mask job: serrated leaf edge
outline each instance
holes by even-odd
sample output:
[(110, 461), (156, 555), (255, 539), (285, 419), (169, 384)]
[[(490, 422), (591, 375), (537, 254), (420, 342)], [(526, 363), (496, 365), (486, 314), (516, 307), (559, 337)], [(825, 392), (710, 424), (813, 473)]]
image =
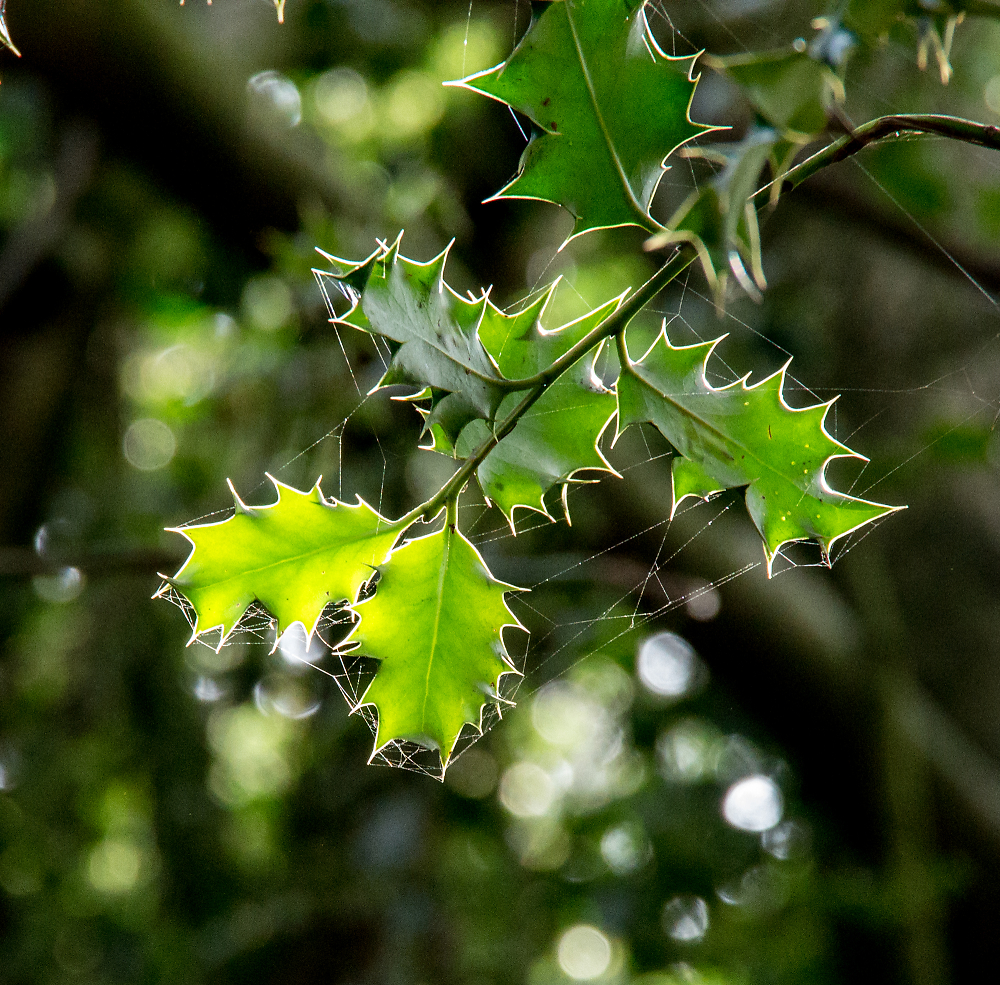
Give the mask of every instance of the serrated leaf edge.
[[(745, 393), (754, 391), (778, 378), (777, 394), (783, 410), (793, 413), (809, 412), (821, 407), (825, 408), (820, 424), (823, 435), (844, 451), (828, 455), (820, 465), (817, 480), (825, 493), (884, 510), (883, 516), (864, 520), (847, 530), (819, 544), (827, 562), (835, 544), (867, 524), (907, 508), (906, 506), (891, 506), (843, 493), (830, 486), (826, 478), (826, 469), (831, 461), (841, 458), (851, 458), (868, 463), (868, 457), (851, 449), (828, 432), (826, 428), (826, 421), (829, 410), (839, 398), (839, 394), (828, 401), (801, 408), (790, 407), (785, 400), (783, 391), (787, 370), (792, 361), (792, 356), (776, 371), (752, 385), (747, 385), (752, 372), (724, 387), (717, 387), (710, 383), (706, 374), (707, 363), (718, 345), (727, 338), (728, 332), (707, 343), (706, 353), (701, 368), (702, 381), (711, 393), (722, 393), (738, 387)], [(671, 351), (680, 351), (706, 347), (706, 343), (696, 343), (686, 346), (674, 346), (668, 338), (665, 319), (660, 333), (638, 361), (629, 360), (629, 367), (641, 365), (662, 339)], [(772, 577), (773, 562), (787, 543), (814, 542), (814, 538), (804, 537), (783, 541), (771, 552), (762, 537), (768, 579)], [(674, 496), (672, 475), (671, 480), (673, 502), (669, 518), (673, 519), (681, 502), (690, 497), (701, 499), (706, 502), (718, 492), (725, 491), (723, 487), (704, 497), (691, 492), (678, 499)], [(625, 430), (621, 428), (619, 419), (615, 443)], [(651, 385), (637, 376), (647, 386)], [(706, 423), (711, 430), (717, 429)]]
[[(608, 427), (617, 414), (616, 408), (610, 414), (595, 439), (595, 450), (604, 466), (583, 466), (572, 471), (566, 478), (557, 480), (548, 489), (557, 484), (563, 485), (560, 496), (567, 525), (572, 526), (567, 498), (570, 485), (596, 484), (600, 479), (575, 479), (576, 475), (583, 471), (595, 471), (606, 472), (620, 479), (621, 475), (610, 463), (599, 446)], [(546, 294), (537, 319), (539, 334), (546, 336), (556, 336), (572, 326), (589, 317), (598, 309), (609, 307), (605, 319), (617, 312), (632, 289), (626, 288), (617, 298), (612, 298), (588, 312), (560, 326), (550, 329), (544, 327), (542, 319), (559, 283), (562, 279), (561, 273), (545, 290)], [(508, 513), (500, 509), (510, 527), (513, 536), (517, 536), (514, 511), (520, 508), (543, 515), (551, 522), (558, 522), (545, 506), (544, 497), (549, 490), (545, 490), (539, 498), (539, 508), (529, 504), (514, 504)], [(596, 362), (608, 340), (604, 339), (596, 347), (591, 358), (588, 354), (590, 377), (594, 384), (610, 395), (614, 395), (614, 389), (607, 388), (595, 371)], [(490, 506), (496, 505), (483, 490), (484, 497)], [(573, 371), (571, 366), (565, 373)], [(487, 354), (493, 359), (487, 348)], [(526, 391), (513, 391), (519, 393)]]
[[(438, 265), (437, 288), (440, 293), (448, 292), (454, 300), (466, 305), (482, 305), (475, 327), (476, 337), (488, 306), (501, 311), (490, 299), (491, 288), (483, 289), (479, 298), (471, 294), (468, 298), (455, 291), (444, 279), (445, 268), (456, 239), (452, 238), (442, 251), (428, 261), (418, 261), (401, 254), (400, 249), (404, 231), (400, 231), (392, 245), (379, 240), (379, 248), (361, 262), (349, 261), (332, 255), (317, 247), (316, 251), (330, 263), (343, 269), (341, 274), (315, 268), (311, 268), (325, 301), (331, 324), (340, 325), (363, 331), (373, 336), (385, 337), (380, 332), (363, 329), (347, 320), (357, 309), (362, 300), (363, 292), (358, 293), (348, 281), (348, 277), (370, 264), (384, 262), (390, 267), (400, 261), (413, 267), (428, 268)], [(326, 288), (326, 278), (336, 281), (341, 294), (350, 300), (351, 308), (340, 316), (336, 314)], [(496, 377), (491, 377), (465, 366), (468, 373), (488, 384), (504, 382), (504, 378), (491, 355), (480, 340), (479, 346), (496, 373)], [(369, 396), (383, 387), (381, 379), (369, 390)]]
[[(501, 646), (500, 660), (510, 669), (501, 671), (497, 678), (497, 686), (504, 675), (512, 673), (523, 678), (524, 672), (515, 667), (509, 655), (502, 631), (508, 627), (528, 632), (507, 604), (507, 600), (503, 597), (502, 602), (512, 621), (502, 624), (498, 636)], [(505, 592), (526, 592), (530, 590), (501, 581), (494, 576), (477, 548), (457, 527), (452, 527), (452, 534), (458, 536), (471, 549), (489, 580)], [(490, 700), (499, 703), (514, 704), (500, 697), (498, 693), (492, 695), (484, 693), (486, 699), (480, 707), (478, 722), (465, 723), (471, 724), (483, 735), (483, 715)], [(409, 539), (393, 547), (383, 564), (389, 564), (394, 553), (413, 543), (439, 536), (445, 532), (443, 528), (420, 537)], [(365, 698), (375, 679), (368, 685), (356, 704), (348, 710), (350, 714), (358, 713), (363, 707), (372, 707), (378, 719), (378, 707), (372, 702), (366, 702)], [(364, 618), (363, 611), (355, 610), (359, 619), (347, 637), (338, 645), (338, 649), (358, 641), (353, 638), (360, 628)], [(378, 745), (377, 738), (378, 732), (376, 726), (376, 739), (367, 762), (369, 766), (381, 751), (400, 737), (393, 737)], [(442, 782), (453, 757), (449, 756), (447, 763), (442, 756)], [(434, 745), (426, 748), (438, 748)]]
[[(191, 552), (173, 577), (157, 572), (164, 583), (151, 598), (160, 597), (168, 585), (183, 594), (183, 589), (177, 586), (177, 581), (193, 558), (196, 551), (196, 543), (185, 531), (189, 529), (221, 526), (231, 520), (233, 516), (208, 524), (191, 524), (186, 527), (167, 527), (164, 532), (181, 534), (191, 545)], [(280, 504), (282, 488), (300, 495), (304, 492), (282, 482), (269, 473), (264, 473), (274, 486), (278, 497), (273, 503), (251, 507), (247, 506), (238, 495), (230, 479), (226, 480), (234, 500), (235, 515), (243, 514), (252, 516), (262, 511), (275, 508)], [(364, 505), (376, 516), (380, 527), (384, 521), (387, 531), (399, 525), (383, 516), (358, 495), (355, 505), (325, 497), (321, 489), (321, 475), (307, 494), (312, 494), (320, 503), (331, 508), (342, 507), (352, 510)], [(217, 629), (222, 630), (219, 641), (214, 650), (218, 653), (236, 630), (239, 620), (226, 633), (224, 622), (207, 627), (199, 628), (198, 624), (200, 617), (198, 610), (194, 606), (195, 618), (192, 633), (185, 646), (191, 646), (200, 637)], [(322, 616), (321, 611), (311, 627), (303, 626), (306, 632), (306, 645), (311, 642)], [(272, 653), (276, 650), (282, 634), (290, 627), (286, 626), (281, 632), (276, 632)], [(348, 605), (353, 606), (357, 600), (348, 599)]]
[[(649, 200), (652, 204), (663, 176), (669, 169), (666, 160), (681, 147), (693, 140), (713, 132), (727, 130), (732, 127), (699, 123), (690, 118), (691, 108), (702, 72), (695, 73), (695, 65), (705, 48), (691, 55), (670, 55), (662, 50), (650, 29), (643, 4), (635, 14), (643, 20), (643, 41), (652, 48), (651, 55), (655, 60), (657, 56), (668, 62), (690, 61), (687, 76), (693, 87), (685, 111), (685, 122), (701, 130), (679, 142), (665, 153), (660, 163), (661, 170), (652, 189)], [(493, 67), (474, 73), (461, 79), (443, 81), (444, 86), (468, 89), (508, 106), (507, 102), (470, 84), (476, 79), (484, 77), (504, 68), (516, 52), (516, 48), (512, 54)], [(655, 229), (664, 228), (634, 198), (631, 188), (624, 174), (615, 147), (608, 146), (629, 200), (638, 214), (644, 216)], [(483, 204), (506, 199), (519, 199), (551, 202), (551, 200), (530, 195), (507, 194), (508, 190), (520, 179), (520, 171), (497, 192), (483, 200)], [(575, 238), (591, 231), (632, 226), (647, 228), (643, 223), (636, 221), (607, 226), (590, 226), (580, 230), (575, 228), (558, 248), (559, 253)], [(529, 117), (543, 133), (543, 137), (556, 137), (565, 135)], [(580, 219), (562, 203), (556, 203), (570, 213), (578, 223)], [(571, 18), (567, 14), (575, 40), (576, 30)], [(586, 65), (581, 63), (587, 77)], [(592, 90), (587, 76), (588, 90)]]

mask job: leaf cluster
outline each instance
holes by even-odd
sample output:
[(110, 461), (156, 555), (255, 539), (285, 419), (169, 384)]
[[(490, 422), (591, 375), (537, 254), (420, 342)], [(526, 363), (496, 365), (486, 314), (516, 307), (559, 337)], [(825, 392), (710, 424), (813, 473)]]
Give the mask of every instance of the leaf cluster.
[[(740, 142), (691, 145), (720, 127), (694, 122), (689, 112), (697, 81), (694, 59), (669, 56), (657, 45), (643, 5), (614, 0), (538, 5), (525, 36), (503, 63), (454, 83), (507, 104), (534, 127), (516, 175), (494, 197), (540, 199), (558, 204), (575, 217), (571, 238), (616, 226), (637, 226), (651, 234), (646, 249), (669, 249), (664, 263), (647, 283), (603, 302), (572, 321), (554, 325), (548, 312), (558, 281), (504, 309), (493, 303), (488, 289), (463, 297), (444, 278), (449, 249), (426, 262), (403, 256), (400, 236), (358, 263), (324, 253), (326, 268), (315, 271), (333, 325), (369, 334), (387, 366), (375, 388), (412, 403), (423, 419), (423, 449), (455, 459), (458, 468), (437, 493), (397, 520), (386, 519), (362, 502), (349, 506), (282, 486), (272, 507), (247, 508), (237, 500), (237, 514), (223, 523), (181, 528), (194, 547), (186, 564), (170, 582), (199, 613), (194, 636), (218, 627), (224, 640), (253, 600), (267, 606), (279, 633), (296, 621), (313, 633), (326, 604), (348, 606), (356, 623), (345, 645), (380, 662), (376, 677), (358, 704), (377, 709), (376, 751), (391, 742), (410, 741), (438, 751), (446, 769), (464, 726), (481, 727), (484, 703), (500, 701), (500, 677), (515, 670), (503, 643), (503, 627), (518, 624), (503, 600), (505, 590), (458, 528), (458, 496), (474, 477), (488, 504), (501, 508), (515, 534), (518, 508), (554, 518), (551, 502), (559, 493), (567, 522), (570, 484), (613, 472), (606, 446), (631, 426), (653, 425), (673, 447), (672, 488), (662, 496), (669, 517), (688, 496), (707, 499), (726, 489), (744, 489), (748, 512), (761, 537), (768, 571), (787, 543), (815, 541), (828, 564), (836, 542), (896, 509), (833, 489), (825, 474), (832, 459), (861, 456), (826, 431), (830, 402), (795, 408), (785, 400), (787, 365), (761, 381), (713, 385), (712, 359), (720, 340), (678, 347), (664, 330), (639, 360), (631, 357), (626, 333), (635, 316), (683, 269), (698, 260), (722, 308), (730, 273), (754, 297), (765, 287), (757, 210), (815, 171), (886, 135), (878, 120), (796, 165), (799, 150), (839, 120), (849, 47), (884, 32), (908, 7), (886, 3), (878, 19), (849, 5), (842, 22), (817, 21), (817, 38), (787, 51), (703, 60), (741, 86), (759, 118)], [(654, 195), (673, 155), (714, 161), (719, 170), (663, 223), (654, 217)], [(983, 130), (915, 117), (905, 125), (985, 142)], [(447, 519), (432, 535), (407, 539), (415, 521), (438, 522), (443, 510)], [(768, 168), (774, 177), (769, 191), (758, 184)]]

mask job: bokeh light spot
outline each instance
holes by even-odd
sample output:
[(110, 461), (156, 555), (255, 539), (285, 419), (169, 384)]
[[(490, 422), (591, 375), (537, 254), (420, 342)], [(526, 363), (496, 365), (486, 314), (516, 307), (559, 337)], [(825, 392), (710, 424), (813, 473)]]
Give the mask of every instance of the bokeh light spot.
[(528, 761), (522, 761), (511, 766), (504, 773), (500, 783), (499, 798), (508, 811), (518, 817), (540, 817), (546, 814), (552, 805), (555, 795), (554, 785), (548, 773), (536, 764)]
[(75, 600), (81, 593), (85, 585), (85, 576), (81, 570), (72, 566), (62, 567), (55, 575), (37, 575), (32, 578), (32, 586), (37, 595), (47, 601), (57, 603), (65, 603)]
[(366, 81), (359, 73), (349, 68), (337, 68), (321, 74), (313, 83), (313, 100), (317, 111), (322, 119), (332, 126), (339, 128), (356, 124), (363, 119), (370, 108), (368, 88)]
[(138, 881), (141, 873), (143, 858), (142, 850), (131, 840), (120, 838), (107, 838), (97, 844), (90, 852), (87, 869), (88, 879), (92, 886), (100, 892), (115, 895), (126, 893), (132, 889)]
[(664, 905), (662, 916), (662, 925), (667, 935), (677, 942), (692, 943), (702, 940), (709, 928), (709, 912), (705, 900), (699, 897), (681, 895), (673, 898)]
[(171, 429), (163, 422), (155, 418), (143, 418), (133, 422), (126, 431), (123, 441), (123, 453), (130, 464), (141, 471), (154, 471), (165, 467), (172, 459), (176, 450), (176, 439)]
[(265, 275), (248, 280), (242, 296), (242, 308), (248, 322), (256, 329), (267, 332), (274, 331), (284, 326), (291, 318), (293, 311), (293, 300), (291, 290), (281, 278), (270, 275)]
[(641, 681), (647, 689), (658, 696), (679, 699), (692, 690), (699, 676), (700, 662), (694, 650), (686, 640), (673, 632), (661, 632), (645, 640), (640, 647), (637, 658), (637, 672)]
[(768, 777), (761, 775), (755, 775), (743, 779), (730, 786), (723, 799), (722, 806), (723, 817), (734, 827), (750, 832), (762, 832), (772, 828), (780, 822), (783, 814), (783, 798), (780, 790), (776, 783)]
[(253, 108), (256, 113), (266, 116), (274, 122), (290, 128), (299, 125), (302, 117), (302, 105), (301, 94), (293, 81), (275, 70), (265, 70), (252, 75), (247, 83), (247, 90), (253, 101)]
[(603, 835), (600, 842), (601, 855), (611, 871), (616, 875), (621, 876), (627, 875), (641, 868), (652, 857), (652, 848), (646, 835), (641, 826), (635, 823), (626, 823), (608, 829)]
[(1000, 73), (991, 77), (986, 84), (984, 90), (984, 100), (986, 105), (993, 113), (1000, 114)]
[(496, 788), (499, 775), (499, 770), (495, 759), (489, 752), (476, 748), (471, 748), (466, 751), (448, 767), (445, 783), (461, 796), (471, 799), (481, 799), (490, 795)]
[(611, 945), (607, 937), (598, 929), (590, 925), (582, 924), (572, 927), (563, 933), (559, 940), (557, 954), (559, 966), (566, 975), (575, 980), (590, 980), (600, 977), (608, 968), (611, 962)]

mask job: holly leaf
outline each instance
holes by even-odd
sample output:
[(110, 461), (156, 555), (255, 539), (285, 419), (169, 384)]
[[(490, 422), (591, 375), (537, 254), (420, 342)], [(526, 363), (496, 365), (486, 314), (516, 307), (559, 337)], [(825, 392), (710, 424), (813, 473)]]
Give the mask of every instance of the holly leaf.
[[(565, 493), (577, 472), (587, 468), (615, 473), (598, 446), (600, 439), (616, 410), (616, 400), (593, 369), (601, 350), (601, 345), (554, 381), (520, 419), (513, 431), (491, 450), (476, 472), (485, 496), (504, 511), (513, 529), (515, 507), (532, 509), (554, 520), (545, 505), (544, 496), (553, 486), (563, 483), (563, 510), (569, 522)], [(513, 318), (491, 319), (481, 330), (482, 341), (505, 377), (528, 378), (548, 367), (619, 307), (625, 295), (615, 298), (576, 320), (551, 331), (542, 327), (541, 316), (555, 289), (554, 283), (540, 299)], [(488, 423), (477, 419), (463, 429), (456, 448), (456, 457), (467, 458), (491, 435)], [(527, 390), (507, 394), (499, 409), (497, 417), (503, 420), (523, 398)]]
[[(388, 340), (392, 359), (375, 389), (399, 383), (431, 388), (436, 403), (446, 403), (435, 416), (454, 438), (461, 426), (475, 416), (492, 418), (506, 391), (498, 386), (499, 374), (479, 340), (478, 327), (490, 304), (485, 292), (479, 299), (466, 299), (452, 290), (442, 279), (450, 246), (429, 262), (419, 263), (399, 254), (401, 235), (390, 247), (381, 247), (360, 265), (322, 253), (336, 271), (314, 271), (326, 299), (332, 322), (360, 329)], [(348, 301), (349, 311), (338, 315), (331, 288)]]
[(721, 389), (709, 384), (705, 372), (707, 360), (721, 340), (674, 348), (664, 330), (640, 361), (624, 368), (618, 382), (619, 434), (630, 424), (652, 422), (678, 452), (672, 464), (672, 516), (686, 496), (705, 498), (725, 489), (746, 486), (746, 506), (763, 540), (768, 573), (783, 544), (810, 539), (820, 543), (827, 561), (834, 542), (873, 520), (899, 509), (846, 495), (829, 488), (824, 475), (829, 460), (841, 457), (865, 458), (833, 438), (825, 429), (825, 418), (833, 401), (797, 410), (786, 405), (782, 392), (787, 366), (755, 385), (748, 385), (749, 376)]
[(11, 50), (16, 55), (20, 58), (20, 53), (11, 40), (8, 29), (5, 22), (5, 8), (6, 0), (0, 0), (0, 43)]
[(237, 513), (223, 522), (170, 529), (191, 541), (192, 552), (174, 577), (164, 579), (193, 605), (197, 616), (190, 642), (212, 629), (221, 629), (220, 648), (252, 601), (260, 601), (275, 618), (279, 634), (293, 622), (301, 622), (311, 638), (325, 605), (342, 600), (352, 603), (377, 566), (386, 560), (400, 529), (359, 498), (355, 506), (325, 499), (318, 481), (310, 492), (302, 492), (271, 478), (279, 498), (268, 506), (247, 507), (233, 491)]
[(378, 671), (358, 705), (373, 705), (379, 714), (373, 756), (393, 740), (409, 740), (439, 751), (443, 769), (447, 768), (458, 737), (466, 722), (480, 727), (486, 701), (497, 701), (501, 675), (516, 672), (502, 640), (502, 627), (520, 625), (504, 601), (504, 592), (520, 590), (494, 579), (475, 547), (449, 523), (440, 532), (405, 543), (382, 565), (376, 594), (355, 607), (362, 620), (349, 638), (359, 643), (358, 652), (381, 661)]
[(689, 110), (698, 79), (692, 75), (696, 56), (672, 57), (661, 51), (648, 26), (643, 4), (618, 0), (576, 0), (547, 4), (508, 59), (497, 66), (454, 83), (496, 99), (529, 117), (538, 129), (521, 158), (519, 174), (493, 198), (531, 198), (553, 202), (566, 208), (576, 219), (572, 237), (593, 229), (636, 225), (651, 231), (661, 228), (649, 215), (650, 204), (664, 171), (666, 158), (677, 148), (701, 134), (718, 128), (697, 124), (690, 119)]
[[(338, 272), (316, 271), (331, 310), (331, 320), (387, 338), (395, 346), (391, 364), (377, 386), (404, 382), (421, 387), (415, 394), (394, 398), (412, 403), (424, 419), (423, 448), (464, 460), (492, 435), (494, 427), (524, 398), (529, 388), (511, 390), (510, 381), (530, 378), (544, 370), (621, 305), (622, 296), (608, 302), (579, 319), (553, 330), (544, 328), (540, 319), (559, 282), (549, 285), (534, 301), (510, 314), (493, 305), (486, 291), (476, 300), (463, 299), (444, 282), (445, 253), (424, 265), (400, 256), (397, 242), (390, 248), (382, 248), (357, 265), (326, 255)], [(509, 435), (491, 451), (476, 472), (484, 494), (504, 511), (512, 525), (514, 508), (521, 506), (551, 517), (543, 498), (554, 485), (570, 482), (581, 469), (612, 470), (597, 445), (615, 410), (615, 400), (593, 371), (600, 346), (547, 387)], [(337, 314), (330, 287), (349, 301), (348, 312)]]

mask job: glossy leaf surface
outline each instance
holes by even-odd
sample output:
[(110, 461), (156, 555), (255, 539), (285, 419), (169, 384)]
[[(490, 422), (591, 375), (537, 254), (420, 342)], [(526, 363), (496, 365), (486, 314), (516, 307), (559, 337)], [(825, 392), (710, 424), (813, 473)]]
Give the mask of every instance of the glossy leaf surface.
[(221, 626), (220, 647), (249, 605), (256, 600), (264, 604), (276, 620), (279, 633), (294, 622), (301, 621), (311, 636), (326, 604), (343, 600), (353, 604), (361, 587), (386, 558), (400, 531), (360, 499), (355, 506), (324, 499), (318, 482), (310, 492), (303, 492), (273, 480), (278, 496), (276, 503), (261, 507), (246, 507), (237, 499), (237, 514), (222, 522), (175, 529), (194, 545), (190, 556), (169, 583), (189, 600), (198, 614), (192, 638)]
[(783, 544), (802, 540), (817, 540), (828, 557), (833, 544), (848, 533), (896, 509), (843, 494), (831, 489), (823, 476), (828, 462), (837, 457), (864, 458), (826, 433), (825, 418), (832, 402), (801, 409), (789, 408), (782, 395), (786, 367), (757, 384), (749, 387), (747, 377), (724, 388), (714, 388), (705, 377), (706, 361), (721, 340), (684, 347), (673, 347), (664, 331), (640, 361), (632, 364), (618, 379), (619, 432), (632, 423), (652, 422), (679, 453), (672, 464), (673, 512), (686, 496), (706, 497), (725, 489), (746, 486), (746, 506), (763, 539), (768, 571)]
[(359, 652), (381, 661), (378, 672), (362, 698), (362, 704), (374, 705), (379, 715), (374, 752), (395, 739), (407, 739), (437, 750), (446, 769), (459, 734), (467, 722), (479, 726), (485, 701), (496, 698), (501, 675), (514, 671), (502, 639), (503, 626), (519, 625), (504, 602), (504, 593), (514, 589), (494, 579), (474, 546), (448, 524), (440, 532), (405, 543), (380, 569), (381, 575), (375, 595), (357, 606), (361, 621), (350, 638), (360, 644)]
[(697, 83), (691, 76), (695, 58), (666, 56), (649, 31), (643, 5), (616, 0), (579, 0), (548, 4), (504, 63), (462, 80), (460, 84), (505, 103), (532, 119), (539, 132), (524, 151), (518, 175), (495, 196), (533, 198), (561, 204), (576, 218), (573, 236), (593, 229), (635, 224), (653, 231), (660, 226), (649, 217), (650, 203), (664, 171), (664, 160), (679, 146), (712, 128), (691, 122), (688, 109)]
[[(597, 445), (616, 410), (616, 400), (596, 374), (593, 367), (601, 349), (600, 345), (554, 381), (520, 419), (512, 432), (486, 456), (476, 473), (485, 495), (506, 514), (512, 525), (515, 507), (529, 508), (550, 515), (543, 502), (544, 494), (556, 484), (569, 482), (580, 469), (612, 470)], [(483, 342), (506, 377), (528, 378), (548, 367), (619, 307), (623, 298), (613, 299), (588, 314), (551, 332), (543, 328), (540, 318), (553, 289), (516, 319), (492, 320), (482, 331)], [(456, 455), (467, 458), (490, 434), (488, 423), (478, 419), (467, 425), (460, 436)], [(497, 414), (501, 420), (514, 409), (528, 391), (519, 391), (506, 395)]]
[[(378, 387), (401, 383), (434, 388), (437, 403), (444, 402), (430, 422), (441, 421), (446, 433), (456, 436), (462, 424), (475, 416), (492, 417), (505, 392), (494, 385), (500, 376), (478, 338), (478, 327), (490, 305), (485, 295), (473, 301), (455, 293), (442, 279), (449, 250), (423, 264), (400, 255), (398, 238), (390, 247), (381, 248), (359, 265), (324, 254), (336, 272), (315, 271), (328, 301), (333, 322), (363, 330), (388, 340), (393, 358)], [(329, 293), (332, 287), (351, 305), (345, 314), (336, 313), (336, 301)]]

